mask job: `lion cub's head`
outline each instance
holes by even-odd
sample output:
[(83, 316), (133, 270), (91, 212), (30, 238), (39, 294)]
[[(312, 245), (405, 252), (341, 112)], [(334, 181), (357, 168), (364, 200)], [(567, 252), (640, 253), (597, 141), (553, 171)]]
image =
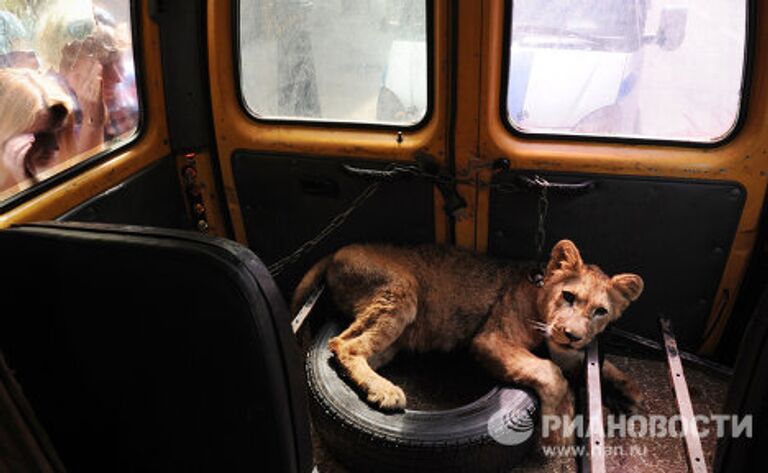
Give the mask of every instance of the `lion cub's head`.
[(644, 284), (640, 276), (633, 274), (621, 274), (609, 277), (597, 266), (585, 264), (575, 244), (568, 240), (562, 240), (554, 247), (547, 267), (543, 286), (540, 290), (537, 302), (539, 311), (546, 325), (546, 331), (550, 347), (562, 349), (579, 349), (585, 346), (611, 322), (619, 318), (630, 303), (638, 298), (643, 290)]

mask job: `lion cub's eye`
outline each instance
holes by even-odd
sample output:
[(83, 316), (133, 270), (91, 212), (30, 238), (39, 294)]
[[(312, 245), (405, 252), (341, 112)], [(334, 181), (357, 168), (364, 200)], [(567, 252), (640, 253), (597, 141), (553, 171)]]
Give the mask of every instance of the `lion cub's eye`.
[(569, 304), (573, 304), (575, 300), (575, 295), (571, 292), (567, 291), (563, 291), (562, 294), (564, 300)]
[(607, 309), (606, 309), (602, 307), (595, 308), (594, 315), (599, 317), (602, 316), (606, 315), (608, 313)]

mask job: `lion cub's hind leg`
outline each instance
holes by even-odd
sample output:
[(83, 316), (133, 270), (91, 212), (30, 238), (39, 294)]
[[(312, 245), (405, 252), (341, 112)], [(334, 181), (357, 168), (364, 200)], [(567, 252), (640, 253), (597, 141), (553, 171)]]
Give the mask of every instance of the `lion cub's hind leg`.
[(369, 304), (358, 311), (352, 324), (338, 336), (330, 340), (329, 347), (353, 383), (366, 395), (368, 402), (383, 410), (402, 410), (407, 403), (403, 390), (374, 371), (368, 360), (379, 366), (397, 351), (393, 345), (407, 327), (415, 318), (417, 309), (416, 296), (412, 289), (382, 288)]

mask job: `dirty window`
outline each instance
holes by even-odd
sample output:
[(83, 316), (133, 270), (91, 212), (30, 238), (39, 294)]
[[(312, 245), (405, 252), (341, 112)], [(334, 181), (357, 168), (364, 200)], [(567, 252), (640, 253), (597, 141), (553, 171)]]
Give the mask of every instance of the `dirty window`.
[(670, 1), (662, 0), (515, 0), (513, 4), (507, 102), (506, 107), (509, 121), (517, 131), (532, 133), (618, 137), (704, 142), (717, 142), (729, 135), (737, 121), (741, 103), (747, 21), (745, 0)]
[(0, 202), (100, 152), (121, 146), (136, 133), (139, 115), (133, 56), (129, 0), (0, 0), (0, 147), (2, 154), (0, 161)]
[(387, 124), (409, 126), (418, 124), (426, 115), (428, 99), (427, 23), (426, 0), (241, 0), (240, 5), (240, 73), (242, 94), (246, 107), (256, 117), (270, 119)]

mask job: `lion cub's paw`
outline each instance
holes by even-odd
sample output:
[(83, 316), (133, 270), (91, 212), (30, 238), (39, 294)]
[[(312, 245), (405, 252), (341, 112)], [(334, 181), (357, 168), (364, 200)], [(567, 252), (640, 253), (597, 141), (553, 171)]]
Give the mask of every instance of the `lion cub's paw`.
[(382, 410), (387, 411), (397, 411), (405, 409), (406, 404), (406, 396), (401, 388), (386, 380), (381, 379), (369, 384), (367, 388), (367, 401)]
[(565, 394), (558, 404), (552, 408), (542, 409), (542, 413), (546, 416), (554, 416), (554, 418), (542, 419), (542, 421), (550, 423), (548, 426), (546, 435), (542, 435), (541, 444), (545, 446), (571, 446), (575, 444), (575, 431), (571, 428), (574, 417), (574, 399), (571, 390), (567, 389)]

